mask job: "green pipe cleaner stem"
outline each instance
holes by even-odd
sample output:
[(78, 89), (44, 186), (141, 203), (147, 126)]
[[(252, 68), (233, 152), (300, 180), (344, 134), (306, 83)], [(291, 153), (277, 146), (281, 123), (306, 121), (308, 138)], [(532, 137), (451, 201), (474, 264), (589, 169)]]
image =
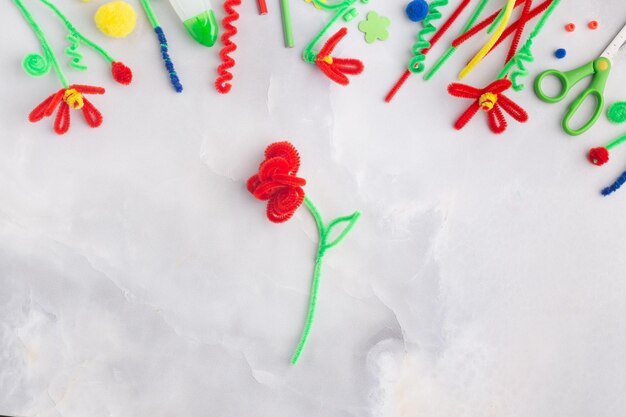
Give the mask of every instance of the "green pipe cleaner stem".
[(56, 15), (64, 24), (70, 33), (72, 35), (77, 38), (86, 45), (101, 55), (110, 63), (114, 62), (114, 58), (109, 55), (104, 49), (80, 33), (64, 14), (57, 8), (54, 4), (47, 0), (38, 0), (52, 10)]
[(59, 80), (64, 88), (68, 88), (69, 84), (57, 61), (56, 57), (47, 40), (44, 33), (21, 0), (14, 0), (14, 2), (33, 31), (38, 39), (43, 52), (44, 56), (34, 53), (27, 55), (23, 62), (23, 66), (26, 72), (32, 76), (41, 76), (47, 73), (52, 65)]
[(425, 69), (425, 65), (424, 63), (426, 56), (422, 51), (431, 47), (431, 42), (425, 38), (429, 35), (435, 33), (437, 29), (432, 22), (442, 18), (442, 14), (438, 8), (448, 5), (448, 0), (433, 0), (429, 6), (429, 11), (426, 17), (423, 21), (423, 28), (417, 33), (417, 40), (412, 47), (413, 56), (409, 62), (407, 69), (412, 73), (422, 73)]
[(326, 10), (337, 10), (337, 11), (330, 20), (305, 48), (303, 52), (303, 59), (307, 62), (314, 63), (317, 55), (313, 50), (315, 46), (326, 33), (334, 24), (357, 0), (349, 0), (333, 5), (329, 5), (313, 0), (313, 3)]
[(491, 34), (493, 31), (499, 24), (503, 17), (505, 13), (505, 8), (502, 8), (499, 13), (491, 24), (488, 28), (487, 30), (487, 34)]
[[(427, 81), (433, 77), (441, 68), (454, 53), (458, 49), (452, 45), (437, 61), (431, 69), (425, 74), (424, 79)], [(462, 35), (472, 28), (489, 1), (490, 0), (481, 0), (473, 13), (470, 18), (465, 25), (459, 35), (460, 36)]]
[(150, 0), (140, 0), (140, 2), (147, 16), (149, 21), (153, 28), (160, 26), (158, 20), (150, 3)]
[[(557, 7), (561, 0), (553, 0), (539, 21), (535, 26), (523, 46), (504, 67), (496, 77), (500, 79), (506, 77), (511, 71), (511, 76), (512, 86), (515, 91), (521, 91), (526, 86), (518, 83), (518, 78), (528, 76), (528, 71), (523, 62), (533, 62), (534, 58), (532, 51), (533, 41), (539, 34)], [(512, 71), (513, 67), (517, 67), (518, 68)]]
[[(319, 236), (319, 242), (314, 271), (311, 289), (310, 303), (304, 328), (299, 342), (291, 360), (292, 365), (296, 364), (307, 341), (314, 318), (315, 314), (321, 271), (322, 261), (326, 251), (340, 243), (347, 235), (353, 227), (360, 216), (360, 212), (357, 211), (350, 215), (337, 218), (333, 220), (325, 226), (318, 210), (308, 197), (305, 196), (304, 203), (311, 213), (316, 223)], [(340, 232), (338, 236), (328, 243), (329, 236), (332, 230), (340, 223), (347, 223), (344, 229)]]
[(318, 0), (312, 0), (312, 1), (316, 7), (317, 6), (322, 9), (325, 10), (335, 10), (346, 7), (346, 6), (354, 4), (357, 1), (353, 1), (349, 0), (333, 4), (329, 4), (322, 2)]
[(618, 145), (626, 141), (626, 134), (625, 134), (611, 142), (604, 147), (608, 150), (609, 150)]

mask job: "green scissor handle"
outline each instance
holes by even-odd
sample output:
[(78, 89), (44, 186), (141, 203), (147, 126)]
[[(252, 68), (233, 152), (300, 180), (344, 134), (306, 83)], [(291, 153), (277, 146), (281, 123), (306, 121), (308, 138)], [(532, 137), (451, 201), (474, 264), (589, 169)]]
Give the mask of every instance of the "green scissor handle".
[[(535, 81), (535, 94), (542, 100), (549, 103), (555, 103), (564, 99), (572, 87), (584, 78), (593, 74), (593, 78), (589, 86), (577, 97), (572, 101), (564, 118), (562, 124), (563, 130), (570, 135), (575, 136), (582, 134), (592, 127), (601, 115), (604, 108), (604, 92), (606, 84), (611, 68), (611, 61), (603, 56), (576, 69), (567, 72), (563, 72), (556, 70), (548, 70), (541, 73)], [(590, 119), (578, 129), (571, 128), (569, 123), (574, 115), (589, 96), (593, 96), (596, 100), (596, 108)], [(560, 81), (562, 89), (556, 96), (550, 96), (545, 93), (542, 88), (543, 80), (549, 76), (554, 76)]]

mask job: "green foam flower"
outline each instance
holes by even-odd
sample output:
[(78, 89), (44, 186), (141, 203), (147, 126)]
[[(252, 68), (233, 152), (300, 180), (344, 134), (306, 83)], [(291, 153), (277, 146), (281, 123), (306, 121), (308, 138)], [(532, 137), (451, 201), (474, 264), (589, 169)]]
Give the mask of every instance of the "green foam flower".
[(389, 36), (388, 28), (390, 24), (389, 18), (381, 16), (376, 12), (372, 11), (367, 14), (366, 20), (359, 22), (358, 29), (365, 34), (365, 39), (367, 43), (374, 43), (376, 40), (385, 41)]

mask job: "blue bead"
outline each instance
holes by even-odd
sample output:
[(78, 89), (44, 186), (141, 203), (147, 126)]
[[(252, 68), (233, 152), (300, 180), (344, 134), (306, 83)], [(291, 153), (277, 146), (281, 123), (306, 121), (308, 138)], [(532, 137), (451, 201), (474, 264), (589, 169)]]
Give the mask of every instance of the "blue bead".
[(405, 10), (407, 16), (411, 21), (416, 22), (422, 21), (428, 14), (429, 10), (429, 4), (424, 0), (412, 0), (407, 6)]
[(561, 59), (565, 58), (566, 54), (567, 56), (567, 52), (564, 48), (560, 48), (556, 50), (554, 54), (556, 58)]

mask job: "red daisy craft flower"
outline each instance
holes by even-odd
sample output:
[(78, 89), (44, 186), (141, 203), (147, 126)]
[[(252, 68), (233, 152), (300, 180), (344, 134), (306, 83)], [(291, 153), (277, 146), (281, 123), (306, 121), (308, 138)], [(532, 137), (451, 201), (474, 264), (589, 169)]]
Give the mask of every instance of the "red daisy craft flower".
[(265, 159), (260, 165), (258, 173), (249, 178), (247, 182), (247, 189), (259, 200), (268, 201), (267, 208), (267, 218), (274, 223), (283, 223), (290, 219), (303, 202), (305, 195), (304, 191), (301, 187), (306, 184), (306, 180), (296, 176), (300, 165), (300, 159), (297, 149), (290, 143), (285, 141), (271, 144), (265, 149)]
[(315, 63), (322, 72), (335, 82), (342, 85), (349, 85), (349, 78), (345, 75), (357, 75), (363, 72), (364, 66), (361, 60), (349, 58), (341, 58), (331, 57), (330, 55), (336, 46), (347, 33), (347, 28), (344, 27), (337, 32), (333, 36), (329, 38), (315, 58)]
[(511, 87), (512, 83), (509, 79), (498, 79), (481, 90), (464, 84), (456, 83), (451, 84), (448, 88), (448, 93), (455, 97), (474, 99), (474, 103), (459, 117), (454, 126), (458, 130), (462, 129), (473, 117), (477, 112), (481, 109), (487, 113), (489, 127), (494, 133), (498, 134), (504, 132), (507, 127), (507, 122), (502, 111), (503, 110), (510, 115), (516, 120), (522, 123), (528, 121), (528, 115), (526, 111), (502, 93)]
[(59, 90), (47, 98), (31, 111), (29, 115), (29, 121), (33, 122), (37, 122), (46, 117), (51, 116), (58, 107), (58, 111), (55, 118), (54, 125), (54, 129), (57, 134), (64, 134), (69, 130), (70, 124), (70, 108), (82, 110), (83, 115), (88, 125), (93, 128), (98, 127), (102, 124), (103, 118), (99, 110), (89, 101), (83, 96), (86, 94), (105, 94), (105, 89), (101, 87), (74, 84)]

